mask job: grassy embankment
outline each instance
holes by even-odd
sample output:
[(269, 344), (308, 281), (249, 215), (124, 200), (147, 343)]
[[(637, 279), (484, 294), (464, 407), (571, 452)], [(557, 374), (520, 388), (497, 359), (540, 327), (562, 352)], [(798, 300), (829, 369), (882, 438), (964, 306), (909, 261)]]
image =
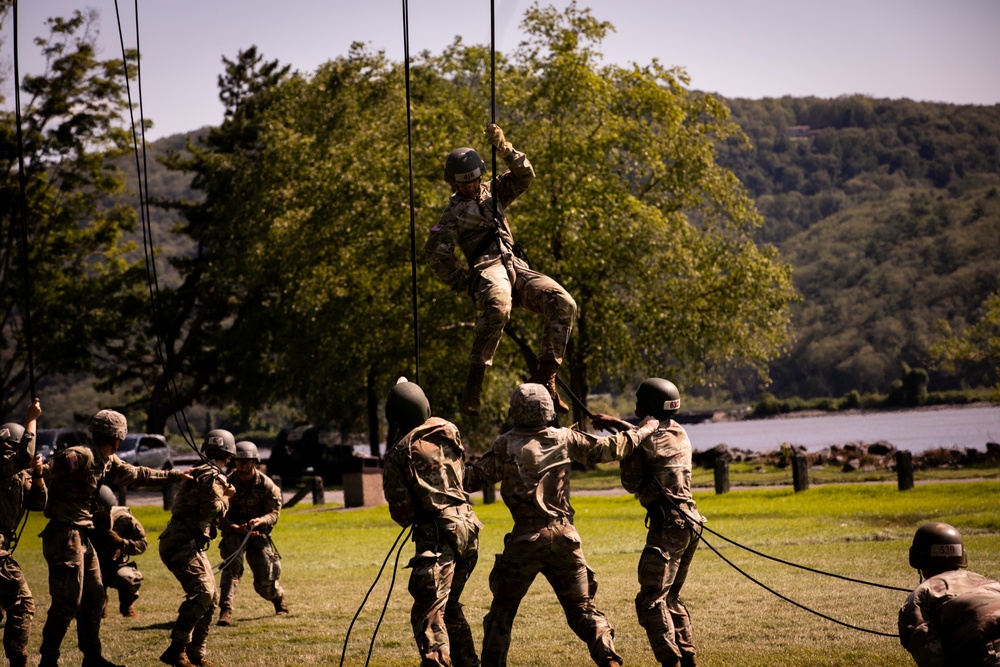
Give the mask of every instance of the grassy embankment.
[[(964, 530), (974, 570), (1000, 577), (1000, 481), (982, 481), (957, 484), (925, 484), (902, 494), (891, 485), (830, 485), (795, 494), (789, 489), (740, 491), (721, 496), (699, 491), (697, 499), (713, 530), (774, 556), (822, 570), (905, 588), (916, 585), (916, 574), (907, 567), (907, 549), (915, 526), (932, 519), (950, 522)], [(278, 619), (269, 604), (254, 595), (249, 577), (242, 582), (233, 628), (212, 628), (210, 657), (219, 665), (247, 667), (338, 665), (346, 629), (398, 531), (384, 507), (350, 511), (302, 506), (285, 511), (274, 537), (283, 555), (283, 578), (292, 614)], [(812, 615), (770, 595), (735, 572), (707, 548), (699, 550), (684, 596), (694, 618), (701, 666), (911, 666), (912, 662), (896, 640), (847, 629)], [(644, 539), (641, 509), (629, 495), (580, 496), (574, 502), (585, 551), (599, 581), (598, 604), (616, 627), (616, 644), (629, 665), (655, 664), (634, 615), (635, 567)], [(751, 574), (791, 598), (851, 624), (894, 633), (896, 613), (906, 594), (839, 581), (760, 559), (712, 537), (713, 545)], [(114, 612), (104, 621), (105, 654), (132, 667), (155, 666), (165, 645), (182, 590), (156, 557), (156, 537), (166, 524), (167, 514), (157, 507), (137, 507), (135, 512), (150, 533), (150, 550), (138, 560), (146, 577), (138, 606), (142, 616), (124, 620)], [(590, 664), (584, 645), (572, 635), (547, 583), (539, 577), (520, 609), (510, 659), (511, 664), (553, 665)], [(375, 645), (371, 665), (417, 665), (408, 619), (407, 571), (401, 568), (412, 554), (412, 544), (406, 544), (391, 601)], [(489, 601), (488, 572), (511, 520), (501, 502), (475, 508), (486, 527), (482, 536), (481, 559), (463, 598), (478, 642)], [(44, 520), (33, 514), (17, 554), (35, 594), (37, 610), (31, 650), (36, 653), (49, 600), (38, 534)], [(362, 666), (387, 586), (379, 585), (354, 628), (345, 664)], [(79, 663), (73, 629), (64, 644), (64, 664)], [(213, 544), (212, 561), (220, 560)]]

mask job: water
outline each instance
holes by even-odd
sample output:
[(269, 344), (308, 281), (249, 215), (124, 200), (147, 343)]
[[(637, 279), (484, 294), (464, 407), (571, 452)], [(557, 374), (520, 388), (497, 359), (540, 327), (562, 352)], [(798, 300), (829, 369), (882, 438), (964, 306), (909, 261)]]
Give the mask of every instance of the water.
[(829, 446), (857, 442), (887, 441), (900, 449), (915, 453), (939, 447), (975, 448), (983, 452), (986, 442), (1000, 442), (1000, 406), (972, 406), (933, 408), (917, 410), (812, 416), (792, 416), (759, 420), (694, 424), (685, 426), (695, 450), (707, 450), (722, 442), (733, 448), (761, 451), (776, 450), (784, 442), (805, 446), (809, 452)]

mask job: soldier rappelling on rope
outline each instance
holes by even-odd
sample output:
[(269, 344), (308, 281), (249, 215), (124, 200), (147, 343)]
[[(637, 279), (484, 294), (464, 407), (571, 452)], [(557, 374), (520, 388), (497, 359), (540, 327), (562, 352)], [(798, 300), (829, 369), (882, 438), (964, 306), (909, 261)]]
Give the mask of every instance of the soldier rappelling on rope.
[[(467, 381), (461, 397), (460, 408), (463, 413), (474, 416), (481, 413), (481, 390), (487, 367), (491, 365), (513, 305), (524, 307), (545, 317), (538, 364), (529, 381), (546, 386), (559, 413), (569, 412), (556, 390), (556, 374), (563, 359), (576, 312), (576, 303), (566, 290), (553, 279), (532, 269), (519, 245), (515, 243), (505, 212), (508, 205), (528, 189), (536, 174), (525, 153), (515, 150), (497, 125), (491, 123), (486, 126), (486, 136), (509, 169), (494, 179), (495, 186), (483, 179), (487, 166), (475, 150), (465, 147), (452, 151), (445, 162), (444, 179), (452, 186), (453, 194), (438, 223), (432, 229), (424, 247), (430, 265), (437, 275), (456, 292), (468, 292), (474, 300), (479, 314), (476, 320)], [(462, 250), (468, 266), (460, 266), (455, 254), (456, 244)]]

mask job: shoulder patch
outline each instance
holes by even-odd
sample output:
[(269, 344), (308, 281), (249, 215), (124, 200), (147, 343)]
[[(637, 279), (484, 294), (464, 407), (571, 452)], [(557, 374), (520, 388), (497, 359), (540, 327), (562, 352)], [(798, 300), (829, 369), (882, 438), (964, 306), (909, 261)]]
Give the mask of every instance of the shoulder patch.
[(68, 451), (65, 455), (65, 459), (67, 463), (68, 468), (70, 472), (74, 472), (80, 468), (82, 464), (80, 457), (78, 453), (73, 451)]

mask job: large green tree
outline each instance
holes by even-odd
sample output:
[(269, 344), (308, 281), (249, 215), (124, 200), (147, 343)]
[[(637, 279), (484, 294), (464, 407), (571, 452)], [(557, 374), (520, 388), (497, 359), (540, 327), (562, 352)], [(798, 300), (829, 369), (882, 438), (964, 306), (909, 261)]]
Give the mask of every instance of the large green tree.
[[(106, 205), (109, 197), (123, 192), (121, 173), (109, 163), (128, 149), (131, 135), (121, 121), (127, 102), (122, 60), (97, 58), (94, 16), (76, 11), (71, 17), (49, 19), (49, 35), (34, 42), (46, 59), (44, 72), (22, 78), (21, 143), (17, 139), (16, 113), (0, 110), (0, 293), (3, 303), (0, 313), (0, 414), (7, 414), (15, 404), (23, 404), (29, 388), (29, 345), (32, 352), (34, 378), (40, 383), (50, 375), (90, 369), (101, 363), (104, 344), (120, 335), (117, 304), (137, 277), (125, 255), (129, 246), (122, 241), (122, 231), (134, 227), (135, 211), (127, 205)], [(19, 152), (23, 154), (26, 216), (21, 215)], [(0, 3), (0, 22), (7, 21), (9, 3)], [(25, 316), (30, 311), (31, 337), (25, 329)], [(27, 259), (20, 247), (27, 231)], [(125, 54), (134, 64), (135, 52)]]

